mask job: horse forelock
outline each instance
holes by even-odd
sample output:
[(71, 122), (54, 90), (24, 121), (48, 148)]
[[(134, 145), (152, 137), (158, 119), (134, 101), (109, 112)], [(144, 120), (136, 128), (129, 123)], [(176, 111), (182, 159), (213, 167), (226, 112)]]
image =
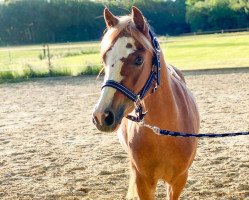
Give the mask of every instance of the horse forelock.
[(150, 41), (149, 42), (148, 38), (137, 29), (136, 26), (132, 20), (131, 16), (123, 16), (119, 18), (119, 23), (115, 26), (107, 30), (107, 31), (103, 37), (102, 41), (101, 42), (101, 55), (103, 59), (105, 58), (105, 54), (109, 51), (119, 37), (123, 37), (123, 36), (135, 38), (133, 39), (139, 44), (143, 46), (144, 48), (152, 53), (153, 53), (153, 48)]

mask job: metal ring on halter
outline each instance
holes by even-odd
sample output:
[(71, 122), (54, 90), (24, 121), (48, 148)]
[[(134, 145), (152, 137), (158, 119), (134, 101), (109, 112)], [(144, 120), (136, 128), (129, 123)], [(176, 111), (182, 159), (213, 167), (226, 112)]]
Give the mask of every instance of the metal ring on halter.
[(137, 98), (135, 102), (134, 103), (135, 110), (136, 109), (140, 108), (138, 107), (141, 106), (142, 100), (140, 99), (140, 95), (137, 95)]

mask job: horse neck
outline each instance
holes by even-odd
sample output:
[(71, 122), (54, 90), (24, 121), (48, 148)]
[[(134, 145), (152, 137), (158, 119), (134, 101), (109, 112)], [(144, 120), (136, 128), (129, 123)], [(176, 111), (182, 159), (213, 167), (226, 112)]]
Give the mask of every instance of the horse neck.
[(175, 118), (177, 115), (177, 108), (172, 89), (171, 84), (172, 80), (168, 71), (166, 62), (165, 62), (163, 54), (161, 53), (160, 59), (161, 65), (161, 82), (156, 92), (147, 97), (144, 101), (144, 105), (148, 113), (145, 118), (146, 122), (151, 123), (155, 125), (160, 125), (160, 119), (164, 119), (163, 120), (165, 124), (166, 119), (169, 123), (171, 118)]

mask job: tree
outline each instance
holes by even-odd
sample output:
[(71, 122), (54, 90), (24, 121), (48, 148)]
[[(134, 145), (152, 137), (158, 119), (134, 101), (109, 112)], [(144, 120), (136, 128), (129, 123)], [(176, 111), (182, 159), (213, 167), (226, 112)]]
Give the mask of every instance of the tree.
[(187, 0), (187, 5), (186, 20), (190, 25), (192, 31), (200, 31), (198, 30), (204, 31), (211, 30), (224, 29), (243, 28), (248, 27), (249, 23), (248, 11), (249, 6), (249, 2), (246, 0), (198, 0)]
[(122, 1), (106, 0), (100, 0), (96, 1), (88, 0), (10, 0), (0, 4), (0, 44), (30, 44), (39, 43), (60, 42), (77, 41), (96, 40), (101, 38), (105, 25), (103, 18), (103, 9), (107, 5), (115, 15), (125, 15), (130, 14), (131, 5), (135, 5), (141, 9), (144, 15), (157, 34), (162, 35), (175, 35), (192, 31), (205, 31), (219, 29), (242, 28), (249, 27), (249, 0), (126, 0)]

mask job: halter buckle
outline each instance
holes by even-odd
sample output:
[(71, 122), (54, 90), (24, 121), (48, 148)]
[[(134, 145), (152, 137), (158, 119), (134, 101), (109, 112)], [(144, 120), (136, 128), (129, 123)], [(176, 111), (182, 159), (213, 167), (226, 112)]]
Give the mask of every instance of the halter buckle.
[(155, 85), (152, 91), (152, 93), (155, 93), (158, 88), (158, 84), (156, 82)]
[(157, 67), (154, 63), (152, 66), (152, 72), (157, 72)]

